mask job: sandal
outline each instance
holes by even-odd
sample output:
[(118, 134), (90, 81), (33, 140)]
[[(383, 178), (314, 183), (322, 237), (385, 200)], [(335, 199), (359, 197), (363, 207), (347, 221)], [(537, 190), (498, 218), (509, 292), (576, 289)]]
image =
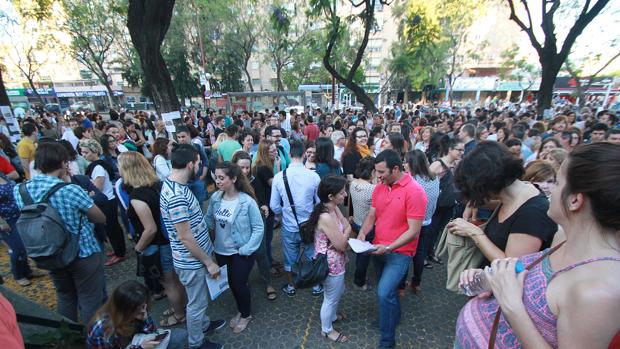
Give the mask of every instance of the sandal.
[(170, 308), (166, 310), (162, 313), (163, 318), (164, 317), (168, 317), (172, 315), (174, 315), (174, 311), (173, 308)]
[(347, 316), (343, 313), (338, 313), (336, 318), (335, 322), (345, 321), (347, 320)]
[(177, 318), (175, 314), (163, 318), (160, 322), (160, 326), (163, 327), (170, 327), (185, 323), (186, 321), (186, 317), (185, 315), (180, 318)]
[(238, 334), (244, 331), (247, 327), (250, 322), (253, 319), (251, 315), (246, 318), (241, 318), (241, 316), (237, 322), (237, 323), (233, 329), (233, 333)]
[(277, 293), (275, 289), (273, 287), (269, 286), (266, 291), (267, 295), (267, 299), (271, 301), (275, 300), (277, 297)]
[[(321, 332), (322, 336), (336, 343), (343, 343), (348, 342), (349, 339), (341, 333), (337, 332), (334, 330), (333, 330), (329, 333)], [(332, 334), (337, 334), (337, 337), (329, 336)]]

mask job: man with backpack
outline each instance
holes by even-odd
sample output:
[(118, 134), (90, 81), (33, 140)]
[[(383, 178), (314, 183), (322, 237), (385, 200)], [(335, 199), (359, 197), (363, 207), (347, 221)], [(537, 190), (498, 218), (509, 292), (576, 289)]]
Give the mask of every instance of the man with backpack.
[(15, 187), (14, 194), (18, 206), (21, 210), (21, 215), (17, 222), (17, 226), (27, 251), (39, 268), (48, 270), (56, 289), (58, 302), (58, 313), (74, 321), (78, 321), (78, 310), (82, 322), (87, 323), (105, 300), (105, 279), (101, 246), (95, 237), (92, 223), (105, 223), (106, 217), (94, 203), (89, 194), (77, 185), (66, 183), (62, 180), (68, 170), (69, 155), (64, 146), (57, 142), (47, 142), (39, 146), (35, 155), (35, 161), (41, 174), (33, 177), (30, 181)]

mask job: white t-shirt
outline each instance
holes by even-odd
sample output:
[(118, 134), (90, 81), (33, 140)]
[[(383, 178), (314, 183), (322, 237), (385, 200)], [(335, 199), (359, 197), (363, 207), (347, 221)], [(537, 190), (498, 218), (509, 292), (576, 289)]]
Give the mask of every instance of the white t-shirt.
[(110, 200), (114, 199), (114, 189), (109, 177), (108, 172), (100, 165), (96, 165), (91, 174), (91, 179), (94, 180), (99, 177), (104, 177), (104, 183), (101, 192)]
[(170, 161), (166, 159), (161, 155), (158, 154), (154, 159), (153, 163), (158, 177), (162, 182), (167, 178), (171, 171), (171, 166)]
[(219, 209), (214, 212), (215, 224), (216, 225), (215, 232), (215, 242), (214, 246), (215, 252), (221, 255), (232, 255), (238, 253), (238, 248), (236, 247), (232, 238), (232, 233), (233, 217), (239, 203), (239, 199), (237, 198), (233, 200), (226, 200), (222, 199)]
[(75, 135), (72, 129), (68, 128), (70, 129), (65, 130), (62, 136), (62, 140), (66, 140), (70, 142), (72, 144), (73, 148), (77, 150), (77, 145), (78, 147), (79, 140)]

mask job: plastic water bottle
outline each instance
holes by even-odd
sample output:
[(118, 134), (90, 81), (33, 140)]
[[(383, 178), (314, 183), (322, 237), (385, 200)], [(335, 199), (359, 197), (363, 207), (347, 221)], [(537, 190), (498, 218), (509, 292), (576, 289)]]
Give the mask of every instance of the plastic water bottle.
[[(460, 287), (461, 292), (466, 295), (472, 297), (491, 290), (491, 288), (486, 279), (485, 272), (478, 272), (474, 277), (473, 281)], [(516, 274), (523, 272), (525, 269), (523, 264), (521, 261), (517, 261), (515, 268)], [(491, 270), (491, 268), (488, 269)]]

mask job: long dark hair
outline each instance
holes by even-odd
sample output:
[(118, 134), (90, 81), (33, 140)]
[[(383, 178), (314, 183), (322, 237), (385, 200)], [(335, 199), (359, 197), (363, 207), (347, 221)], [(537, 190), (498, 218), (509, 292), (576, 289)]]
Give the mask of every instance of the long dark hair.
[(104, 335), (107, 337), (116, 334), (124, 337), (128, 337), (134, 335), (136, 322), (135, 315), (138, 309), (144, 304), (150, 305), (151, 301), (148, 289), (140, 283), (134, 280), (129, 280), (118, 286), (107, 301), (97, 312), (96, 316), (92, 319), (91, 323), (94, 323), (103, 317), (109, 317), (109, 322), (104, 329)]
[(302, 227), (301, 232), (301, 237), (304, 243), (308, 244), (314, 242), (314, 233), (321, 214), (327, 212), (327, 208), (325, 204), (330, 202), (329, 195), (336, 195), (345, 188), (347, 181), (345, 178), (333, 175), (328, 175), (321, 180), (317, 190), (317, 196), (319, 197), (320, 201), (314, 208), (307, 222)]
[(320, 137), (316, 139), (315, 147), (316, 145), (315, 163), (324, 163), (328, 164), (332, 168), (336, 168), (340, 166), (339, 162), (334, 159), (334, 145), (330, 138), (326, 137)]
[(434, 161), (438, 158), (447, 154), (447, 150), (445, 144), (449, 140), (449, 136), (444, 133), (440, 132), (436, 132), (431, 136), (427, 150), (426, 149), (426, 154), (430, 162)]
[(216, 169), (220, 169), (223, 170), (225, 175), (231, 179), (236, 177), (237, 180), (234, 183), (235, 189), (240, 192), (243, 192), (249, 195), (255, 200), (256, 200), (255, 192), (249, 182), (249, 180), (242, 172), (240, 168), (237, 164), (231, 162), (225, 161), (226, 162), (221, 162), (216, 165)]
[(400, 133), (394, 132), (390, 132), (387, 136), (388, 139), (391, 144), (393, 149), (402, 157), (403, 159), (406, 152), (405, 140), (402, 134)]
[(407, 163), (411, 176), (419, 176), (425, 179), (432, 180), (435, 178), (435, 175), (429, 171), (429, 166), (427, 158), (425, 154), (420, 150), (416, 149), (407, 153), (405, 157), (405, 162)]

